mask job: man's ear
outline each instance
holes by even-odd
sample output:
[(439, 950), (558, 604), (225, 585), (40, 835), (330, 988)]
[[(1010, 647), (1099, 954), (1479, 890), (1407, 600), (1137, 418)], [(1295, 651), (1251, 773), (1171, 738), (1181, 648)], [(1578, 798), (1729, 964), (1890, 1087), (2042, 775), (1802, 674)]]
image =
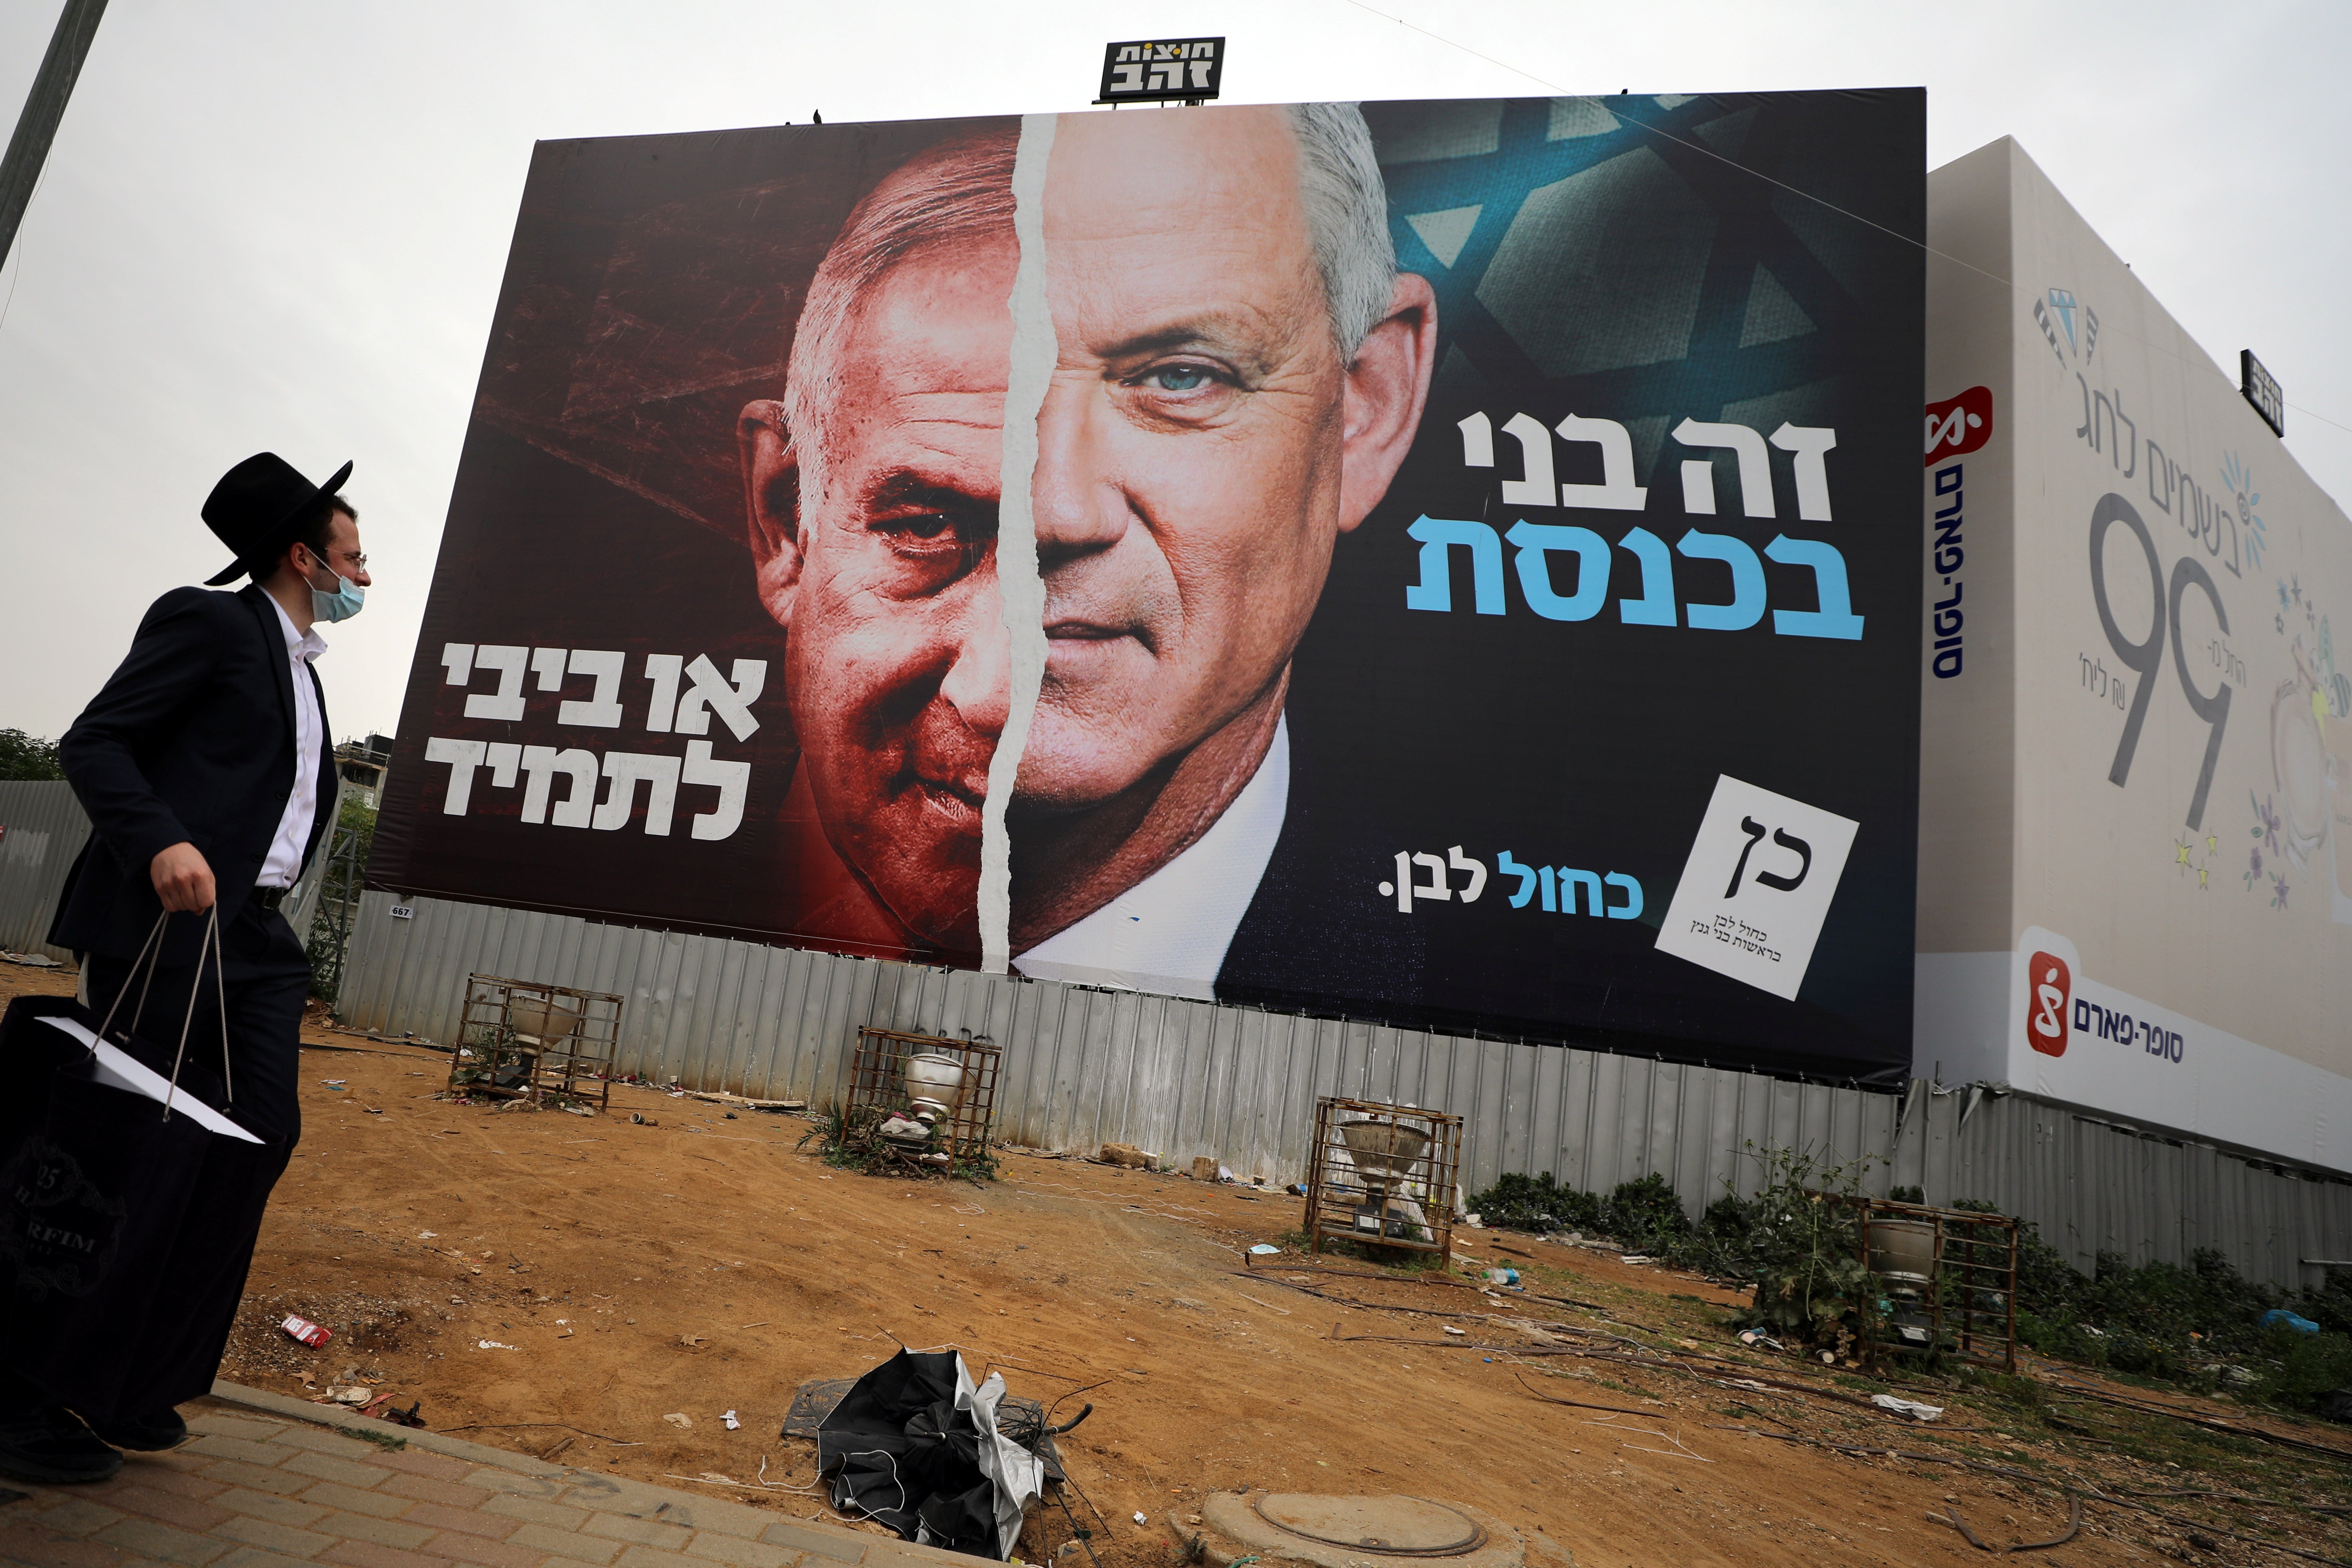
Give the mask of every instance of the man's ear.
[(738, 434), (745, 486), (747, 535), (754, 555), (759, 595), (773, 619), (788, 629), (803, 559), (800, 507), (800, 468), (781, 402), (759, 399), (745, 405), (739, 415)]
[(1437, 322), (1434, 291), (1420, 275), (1405, 273), (1397, 276), (1389, 315), (1368, 334), (1346, 374), (1342, 473), (1339, 523), (1341, 532), (1354, 529), (1386, 494), (1417, 432), (1433, 376)]

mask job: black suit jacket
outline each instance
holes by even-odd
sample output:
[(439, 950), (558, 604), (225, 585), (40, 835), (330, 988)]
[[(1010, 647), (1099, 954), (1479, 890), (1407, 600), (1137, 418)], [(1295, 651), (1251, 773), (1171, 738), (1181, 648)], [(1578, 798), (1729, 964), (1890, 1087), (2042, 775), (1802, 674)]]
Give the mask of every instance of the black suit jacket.
[[(191, 841), (211, 864), (224, 927), (240, 913), (268, 853), (296, 778), (292, 672), (278, 610), (257, 584), (233, 593), (176, 588), (150, 606), (124, 661), (62, 738), (59, 753), (66, 775), (94, 827), (71, 870), (47, 938), (55, 946), (128, 958), (139, 953), (162, 909), (149, 870), (153, 855), (174, 843)], [(302, 858), (306, 866), (332, 815), (334, 768), (323, 691), (310, 671), (320, 718), (319, 753), (299, 762), (317, 770), (319, 801)], [(167, 928), (163, 963), (194, 963), (201, 938), (202, 917), (181, 915)]]
[(1349, 767), (1313, 713), (1289, 707), (1290, 784), (1284, 827), (1217, 977), (1213, 989), (1218, 1000), (1318, 1014), (1355, 1002), (1408, 1019), (1417, 1005), (1427, 959), (1422, 923), (1397, 917), (1394, 901), (1377, 893), (1378, 881), (1398, 844), (1378, 811), (1387, 797), (1382, 779)]

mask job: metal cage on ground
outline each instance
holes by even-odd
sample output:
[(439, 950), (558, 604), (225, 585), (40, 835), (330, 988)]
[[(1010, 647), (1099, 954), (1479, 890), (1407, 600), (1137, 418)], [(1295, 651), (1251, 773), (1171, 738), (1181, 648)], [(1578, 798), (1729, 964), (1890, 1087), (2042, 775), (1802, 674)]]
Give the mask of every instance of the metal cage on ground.
[(608, 1108), (609, 1079), (617, 1056), (623, 999), (622, 996), (477, 973), (467, 977), (458, 1053), (454, 1057), (448, 1089), (467, 1094), (543, 1103), (551, 1099)]
[[(930, 1036), (869, 1026), (860, 1026), (843, 1103), (845, 1120), (866, 1109), (885, 1116), (918, 1112), (925, 1104), (946, 1103), (946, 1113), (937, 1118), (945, 1125), (947, 1151), (960, 1161), (985, 1155), (992, 1131), (993, 1103), (1001, 1056), (1000, 1049), (983, 1038)], [(939, 1082), (926, 1081), (926, 1070), (917, 1058), (949, 1058), (961, 1071), (950, 1102), (940, 1093)], [(910, 1084), (909, 1063), (916, 1063)]]
[(1871, 1198), (1848, 1198), (1862, 1209), (1859, 1235), (1864, 1264), (1885, 1282), (1887, 1308), (1877, 1329), (1861, 1342), (1865, 1350), (1922, 1355), (1937, 1354), (2016, 1373), (2017, 1219), (2007, 1216)]
[(1447, 1256), (1457, 1201), (1463, 1118), (1418, 1107), (1338, 1097), (1318, 1098), (1307, 1187), (1305, 1226), (1310, 1249), (1318, 1253), (1336, 1240)]

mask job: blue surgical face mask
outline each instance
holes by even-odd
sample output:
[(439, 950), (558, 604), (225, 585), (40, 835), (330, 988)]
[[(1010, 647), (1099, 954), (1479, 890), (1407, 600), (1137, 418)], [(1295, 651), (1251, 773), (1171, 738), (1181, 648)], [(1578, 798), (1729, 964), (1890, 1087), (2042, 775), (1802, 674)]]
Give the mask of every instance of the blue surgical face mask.
[(347, 620), (360, 612), (363, 607), (364, 589), (336, 573), (337, 590), (332, 592), (322, 591), (312, 586), (314, 620), (332, 624)]

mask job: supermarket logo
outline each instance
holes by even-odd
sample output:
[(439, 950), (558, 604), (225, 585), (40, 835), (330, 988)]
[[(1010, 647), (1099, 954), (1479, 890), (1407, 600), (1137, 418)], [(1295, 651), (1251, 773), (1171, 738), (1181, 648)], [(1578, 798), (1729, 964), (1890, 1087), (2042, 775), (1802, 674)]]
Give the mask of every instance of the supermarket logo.
[(1975, 386), (1945, 402), (1929, 403), (1925, 406), (1924, 427), (1925, 466), (1931, 468), (1944, 461), (1975, 452), (1984, 446), (1993, 434), (1992, 394), (1988, 387)]
[(2035, 1051), (2054, 1057), (2065, 1054), (2072, 976), (2065, 961), (2049, 953), (2036, 951), (2029, 962), (2029, 990), (2026, 1022), (2028, 1041)]

